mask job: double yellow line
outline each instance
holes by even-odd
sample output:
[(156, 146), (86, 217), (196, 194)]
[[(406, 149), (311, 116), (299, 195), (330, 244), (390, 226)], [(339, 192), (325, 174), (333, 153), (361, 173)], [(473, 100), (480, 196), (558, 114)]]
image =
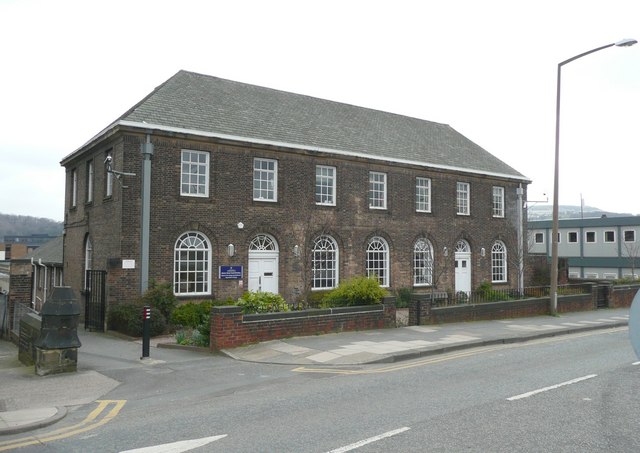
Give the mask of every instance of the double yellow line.
[[(6, 451), (27, 446), (39, 444), (63, 439), (95, 429), (107, 423), (116, 417), (125, 404), (127, 400), (97, 400), (98, 407), (91, 412), (83, 421), (77, 424), (42, 434), (41, 436), (30, 436), (10, 441), (0, 442), (0, 452)], [(105, 410), (112, 405), (108, 412)]]

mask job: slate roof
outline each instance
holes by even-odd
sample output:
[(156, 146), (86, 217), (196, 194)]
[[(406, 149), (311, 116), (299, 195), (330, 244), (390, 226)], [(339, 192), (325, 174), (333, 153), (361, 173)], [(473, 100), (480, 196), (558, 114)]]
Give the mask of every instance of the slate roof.
[(33, 258), (35, 262), (41, 259), (43, 264), (58, 264), (62, 265), (63, 261), (63, 236), (59, 236), (45, 243), (23, 257), (22, 260), (29, 260)]
[[(186, 71), (179, 71), (103, 131), (102, 134), (118, 124), (184, 132), (312, 150), (366, 157), (476, 173), (496, 175), (528, 181), (524, 176), (458, 132), (448, 125), (278, 90), (223, 79)], [(101, 135), (81, 147), (77, 153)]]

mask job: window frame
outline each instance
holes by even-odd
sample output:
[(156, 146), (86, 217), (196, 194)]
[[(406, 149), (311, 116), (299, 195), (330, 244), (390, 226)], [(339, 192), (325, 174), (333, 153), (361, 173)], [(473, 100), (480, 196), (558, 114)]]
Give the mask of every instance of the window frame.
[[(311, 252), (311, 290), (316, 291), (332, 289), (336, 288), (339, 284), (339, 250), (337, 242), (332, 236), (324, 234), (317, 236), (314, 240)], [(317, 248), (321, 244), (325, 245), (329, 244), (330, 248)], [(323, 273), (325, 277), (319, 277), (317, 273)], [(329, 286), (326, 284), (322, 285), (321, 282), (330, 282)]]
[(112, 150), (108, 150), (105, 154), (105, 198), (111, 198), (113, 195), (113, 182), (114, 178), (113, 169), (113, 154)]
[[(188, 197), (205, 198), (209, 197), (210, 167), (210, 153), (207, 151), (202, 151), (187, 149), (182, 149), (180, 163), (180, 196)], [(200, 156), (204, 156), (205, 162), (200, 161)], [(198, 180), (204, 176), (204, 183)], [(198, 156), (195, 161), (191, 160), (194, 156)], [(199, 172), (204, 168), (204, 175), (203, 175)], [(185, 166), (189, 166), (188, 171), (185, 171)], [(185, 157), (189, 157), (189, 160), (185, 160)], [(193, 180), (194, 176), (196, 179), (195, 183)], [(186, 182), (185, 177), (189, 179)], [(199, 191), (202, 186), (203, 190)], [(195, 186), (195, 191), (192, 190)], [(194, 167), (196, 167), (194, 172)]]
[(71, 176), (70, 174), (71, 182), (71, 198), (70, 202), (71, 204), (71, 208), (73, 208), (77, 207), (77, 197), (78, 187), (77, 168), (73, 168), (72, 170), (71, 168)]
[(93, 159), (86, 162), (86, 178), (85, 199), (85, 203), (89, 204), (93, 203), (94, 195), (94, 179), (95, 181), (94, 172), (94, 163)]
[[(534, 232), (534, 244), (544, 244), (545, 242), (545, 236), (543, 232)], [(539, 236), (541, 240), (539, 241), (538, 242), (538, 238)]]
[[(278, 161), (275, 159), (256, 157), (253, 160), (253, 178), (252, 193), (254, 201), (267, 202), (278, 202)], [(273, 165), (273, 168), (262, 168), (263, 163)], [(263, 193), (267, 195), (273, 195), (270, 197), (262, 197)], [(263, 182), (266, 184), (266, 188), (261, 187)], [(259, 168), (256, 167), (257, 164), (261, 164)], [(258, 196), (256, 196), (256, 191), (258, 191)], [(266, 179), (262, 178), (267, 175)], [(271, 174), (271, 178), (267, 177)], [(255, 176), (259, 176), (258, 180)], [(258, 183), (258, 187), (256, 187), (256, 183)]]
[(579, 242), (579, 236), (578, 231), (568, 231), (567, 234), (567, 243), (570, 244), (578, 244)]
[(431, 242), (423, 237), (418, 239), (414, 242), (413, 257), (413, 287), (429, 287), (433, 285), (433, 273), (434, 265), (433, 248)]
[[(367, 241), (366, 256), (365, 268), (367, 277), (370, 278), (376, 278), (382, 287), (389, 287), (390, 281), (390, 270), (389, 247), (387, 241), (383, 238), (379, 236), (374, 236)], [(374, 244), (377, 244), (375, 249), (373, 248)], [(375, 263), (375, 266), (370, 265)]]
[(496, 240), (492, 246), (491, 253), (491, 273), (492, 283), (506, 283), (508, 280), (507, 255), (507, 249), (505, 245), (502, 241)]
[(415, 196), (415, 208), (416, 212), (431, 213), (431, 178), (425, 177), (416, 177)]
[(470, 183), (466, 182), (456, 182), (456, 215), (470, 216)]
[[(636, 241), (636, 231), (632, 229), (630, 230), (624, 230), (623, 235), (625, 244), (626, 243), (635, 243)], [(628, 232), (629, 234), (630, 232), (633, 237), (632, 239), (628, 239)]]
[[(335, 166), (320, 165), (316, 165), (315, 200), (316, 205), (329, 206), (336, 206), (337, 171)], [(332, 175), (323, 174), (324, 171), (330, 171)], [(330, 201), (323, 201), (323, 197), (330, 198)]]
[(495, 218), (505, 218), (505, 188), (501, 186), (493, 186), (492, 191), (492, 216)]
[[(369, 184), (368, 197), (369, 209), (386, 210), (387, 208), (387, 173), (376, 171), (369, 171)], [(382, 177), (382, 180), (377, 180), (376, 177)]]
[[(212, 291), (212, 252), (211, 243), (207, 236), (198, 231), (186, 231), (177, 238), (173, 248), (174, 253), (173, 258), (173, 292), (177, 297), (210, 295)], [(198, 285), (202, 285), (202, 290), (198, 291)], [(188, 290), (192, 285), (195, 290)], [(203, 266), (197, 266), (200, 262)], [(187, 247), (182, 247), (185, 243)], [(184, 274), (187, 278), (183, 279)], [(202, 258), (198, 256), (201, 254)]]
[[(584, 232), (585, 244), (592, 244), (597, 243), (597, 238), (596, 231), (592, 230), (589, 230)], [(592, 240), (589, 240), (590, 236), (592, 236)]]
[[(616, 243), (616, 234), (615, 230), (605, 230), (603, 233), (603, 242), (606, 243)], [(607, 234), (611, 234), (612, 238), (609, 240), (607, 236), (609, 235)]]

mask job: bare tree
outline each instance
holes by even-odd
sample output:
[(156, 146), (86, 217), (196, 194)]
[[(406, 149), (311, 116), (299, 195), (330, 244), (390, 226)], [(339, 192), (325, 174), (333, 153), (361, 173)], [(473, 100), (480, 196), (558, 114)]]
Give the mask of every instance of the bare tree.
[(636, 271), (635, 273), (636, 265), (636, 260), (640, 255), (640, 243), (636, 242), (623, 242), (623, 254), (627, 256), (629, 259), (630, 266), (632, 279), (636, 280)]

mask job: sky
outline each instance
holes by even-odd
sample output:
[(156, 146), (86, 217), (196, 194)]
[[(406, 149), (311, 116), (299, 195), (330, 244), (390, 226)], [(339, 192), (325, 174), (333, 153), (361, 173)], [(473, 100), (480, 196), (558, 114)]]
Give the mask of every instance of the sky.
[[(64, 220), (64, 170), (58, 163), (180, 69), (447, 124), (529, 178), (528, 205), (552, 203), (554, 163), (557, 64), (589, 50), (627, 38), (640, 39), (640, 1), (620, 0), (605, 5), (601, 0), (558, 0), (554, 2), (525, 2), (509, 0), (462, 0), (447, 2), (431, 0), (216, 1), (110, 0), (76, 1), (0, 0), (0, 187), (0, 213)], [(640, 44), (630, 47), (612, 47), (571, 62), (562, 68), (559, 203), (591, 206), (610, 211), (640, 215), (640, 186), (636, 183), (640, 167)]]

